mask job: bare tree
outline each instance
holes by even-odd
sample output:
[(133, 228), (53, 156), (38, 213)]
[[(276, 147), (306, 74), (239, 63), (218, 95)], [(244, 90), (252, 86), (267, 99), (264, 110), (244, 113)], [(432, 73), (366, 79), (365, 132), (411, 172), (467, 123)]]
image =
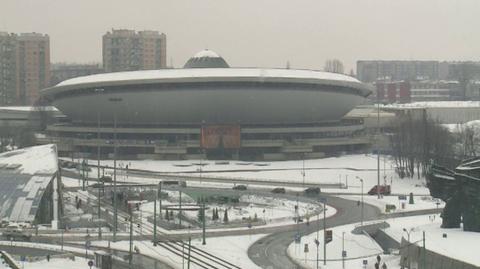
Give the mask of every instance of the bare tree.
[(394, 159), (400, 176), (414, 177), (416, 171), (418, 178), (426, 171), (426, 167), (431, 159), (447, 167), (452, 167), (457, 164), (456, 157), (454, 150), (454, 139), (450, 132), (439, 124), (426, 116), (426, 112), (422, 117), (414, 117), (409, 113), (403, 115), (392, 124), (392, 133), (390, 137), (390, 142)]
[(336, 59), (330, 59), (325, 62), (324, 70), (328, 72), (339, 73), (344, 73), (344, 68), (343, 64), (340, 60)]

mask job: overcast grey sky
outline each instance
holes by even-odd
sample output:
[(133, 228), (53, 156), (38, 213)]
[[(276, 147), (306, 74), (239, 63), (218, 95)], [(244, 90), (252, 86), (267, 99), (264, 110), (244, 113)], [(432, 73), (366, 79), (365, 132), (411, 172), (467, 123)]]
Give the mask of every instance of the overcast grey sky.
[(167, 46), (168, 64), (171, 58), (175, 67), (182, 66), (187, 59), (197, 51), (208, 48), (222, 55), (231, 66), (284, 67), (289, 60), (292, 67), (322, 69), (326, 59), (337, 58), (343, 61), (348, 69), (353, 68), (356, 61), (362, 59), (480, 60), (480, 0), (291, 0), (170, 0), (0, 0), (0, 31), (17, 32), (39, 32), (50, 34), (52, 62), (101, 62), (101, 36), (111, 28), (145, 29), (163, 31), (167, 36)]

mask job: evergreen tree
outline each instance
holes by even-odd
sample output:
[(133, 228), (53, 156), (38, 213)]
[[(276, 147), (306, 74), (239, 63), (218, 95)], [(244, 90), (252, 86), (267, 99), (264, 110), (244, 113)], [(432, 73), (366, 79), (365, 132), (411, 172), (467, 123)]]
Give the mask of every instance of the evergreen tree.
[(229, 210), (225, 209), (224, 214), (224, 218), (223, 219), (224, 223), (228, 223), (229, 219), (228, 218), (228, 211)]

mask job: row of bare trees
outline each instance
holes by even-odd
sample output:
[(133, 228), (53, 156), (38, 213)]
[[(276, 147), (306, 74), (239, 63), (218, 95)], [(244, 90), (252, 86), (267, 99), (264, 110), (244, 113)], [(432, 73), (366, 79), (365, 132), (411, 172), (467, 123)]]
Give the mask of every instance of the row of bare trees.
[(434, 160), (438, 163), (447, 167), (454, 167), (457, 163), (454, 148), (455, 141), (453, 136), (448, 129), (443, 127), (435, 121), (427, 117), (425, 110), (422, 115), (413, 115), (409, 112), (397, 118), (392, 125), (392, 130), (390, 136), (390, 142), (392, 150), (392, 154), (399, 172), (400, 176), (413, 177), (416, 173), (419, 178), (424, 172), (430, 160)]

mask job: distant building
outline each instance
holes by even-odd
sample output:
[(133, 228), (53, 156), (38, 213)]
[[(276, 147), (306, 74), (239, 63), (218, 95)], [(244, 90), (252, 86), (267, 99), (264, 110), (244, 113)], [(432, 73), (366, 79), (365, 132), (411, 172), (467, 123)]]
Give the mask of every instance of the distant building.
[(421, 81), (411, 82), (411, 102), (430, 101), (439, 101), (460, 100), (461, 98), (460, 86), (458, 81), (442, 81), (444, 80), (436, 81), (432, 81), (429, 80), (425, 81)]
[(360, 81), (370, 83), (380, 80), (384, 80), (399, 81), (403, 80), (408, 81), (429, 79), (430, 80), (439, 80), (439, 69), (441, 69), (438, 61), (392, 61), (374, 60), (372, 61), (357, 61), (357, 77)]
[(103, 65), (105, 72), (131, 71), (138, 70), (149, 70), (166, 68), (166, 35), (157, 31), (142, 31), (136, 32), (132, 30), (121, 29), (117, 30), (113, 29), (111, 32), (107, 32), (103, 37)]
[(17, 53), (16, 36), (13, 34), (9, 34), (5, 32), (0, 32), (0, 106), (8, 106), (16, 104), (17, 72)]
[(0, 33), (0, 104), (4, 106), (15, 105), (33, 105), (38, 98), (40, 89), (50, 86), (50, 63), (49, 36), (36, 33), (23, 33), (19, 35), (15, 34)]
[(37, 33), (23, 33), (17, 36), (17, 83), (17, 103), (23, 105), (33, 105), (38, 98), (40, 89), (47, 88), (50, 84), (50, 55), (49, 36)]
[(376, 89), (375, 95), (370, 98), (381, 103), (409, 103), (411, 100), (411, 86), (409, 82), (402, 81), (390, 82), (381, 82), (379, 81), (375, 83)]
[(65, 80), (72, 78), (90, 75), (94, 74), (103, 73), (103, 69), (100, 64), (96, 63), (97, 64), (86, 64), (64, 63), (56, 63), (51, 65), (51, 87)]

